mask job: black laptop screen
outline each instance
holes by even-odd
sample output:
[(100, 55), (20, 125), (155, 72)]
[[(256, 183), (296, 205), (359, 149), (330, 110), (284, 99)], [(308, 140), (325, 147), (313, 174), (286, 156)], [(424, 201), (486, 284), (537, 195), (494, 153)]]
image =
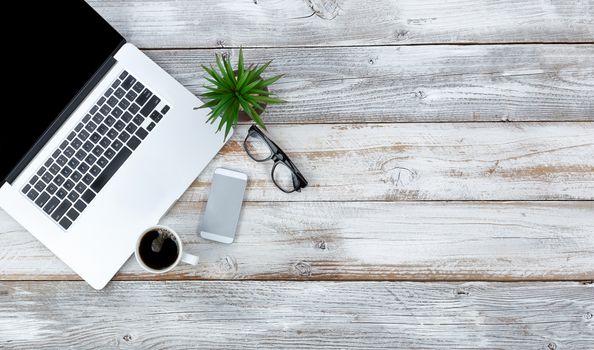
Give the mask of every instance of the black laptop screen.
[(4, 70), (3, 89), (7, 95), (3, 100), (2, 122), (0, 126), (0, 186), (8, 175), (72, 99), (99, 68), (119, 46), (123, 39), (116, 31), (83, 0), (59, 1), (15, 1), (4, 13), (4, 17), (12, 17), (11, 21), (3, 21), (3, 36), (8, 42), (3, 42)]

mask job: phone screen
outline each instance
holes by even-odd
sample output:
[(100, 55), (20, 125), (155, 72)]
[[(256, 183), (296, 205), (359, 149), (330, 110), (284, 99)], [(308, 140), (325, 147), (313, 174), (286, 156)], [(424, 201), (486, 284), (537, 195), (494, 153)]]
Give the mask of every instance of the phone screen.
[(224, 243), (229, 243), (233, 242), (238, 222), (247, 180), (246, 174), (219, 168), (215, 172), (208, 197), (207, 205), (200, 229), (202, 237)]

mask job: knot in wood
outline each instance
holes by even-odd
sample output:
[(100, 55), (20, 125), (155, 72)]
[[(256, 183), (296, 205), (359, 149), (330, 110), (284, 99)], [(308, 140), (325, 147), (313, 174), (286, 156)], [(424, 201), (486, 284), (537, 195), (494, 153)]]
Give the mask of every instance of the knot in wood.
[(311, 267), (308, 263), (304, 262), (300, 262), (296, 264), (295, 263), (294, 267), (297, 271), (300, 276), (310, 276), (312, 268)]
[(557, 345), (553, 342), (550, 342), (547, 346), (548, 349), (551, 350), (555, 350), (557, 349)]

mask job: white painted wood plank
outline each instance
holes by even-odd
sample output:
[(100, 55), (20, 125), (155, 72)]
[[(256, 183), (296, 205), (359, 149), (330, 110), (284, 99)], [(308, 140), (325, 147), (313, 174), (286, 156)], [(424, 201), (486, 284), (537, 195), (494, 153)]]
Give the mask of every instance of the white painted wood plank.
[(594, 4), (591, 0), (579, 1), (550, 1), (528, 0), (520, 2), (509, 0), (500, 1), (476, 0), (435, 1), (393, 0), (379, 0), (368, 2), (349, 0), (312, 0), (298, 1), (264, 0), (243, 1), (225, 0), (164, 1), (158, 0), (92, 0), (88, 2), (126, 37), (132, 42), (144, 47), (190, 47), (249, 46), (299, 46), (376, 45), (439, 43), (506, 42), (567, 42), (594, 41)]
[(269, 127), (270, 135), (291, 158), (311, 184), (300, 193), (286, 194), (278, 190), (270, 179), (271, 163), (256, 163), (245, 154), (242, 143), (247, 131), (247, 126), (239, 127), (231, 141), (207, 168), (183, 197), (184, 201), (206, 200), (214, 169), (218, 167), (226, 167), (247, 173), (249, 181), (245, 199), (252, 201), (265, 201), (440, 200), (547, 200), (594, 199), (594, 123), (483, 123), (457, 124), (438, 123), (434, 124), (364, 124), (342, 125), (274, 125)]
[[(245, 56), (248, 63), (262, 63), (273, 59), (268, 75), (287, 74), (272, 89), (289, 103), (279, 106), (271, 106), (265, 114), (266, 121), (287, 123), (310, 122), (318, 123), (392, 121), (420, 122), (435, 121), (483, 121), (594, 120), (594, 45), (496, 45), (492, 46), (441, 46), (326, 48), (245, 49)], [(146, 53), (197, 95), (206, 91), (201, 86), (206, 83), (200, 65), (212, 65), (216, 51), (229, 54), (236, 60), (238, 50), (165, 50)]]
[[(117, 279), (170, 279), (347, 280), (507, 280), (594, 280), (594, 220), (594, 202), (381, 202), (257, 203), (245, 202), (235, 243), (228, 245), (207, 241), (197, 236), (205, 203), (179, 202), (161, 222), (179, 231), (188, 252), (199, 255), (201, 260), (198, 266), (180, 266), (167, 275), (157, 276), (144, 273), (133, 258), (124, 266)], [(0, 211), (0, 280), (45, 280), (78, 279), (69, 269), (4, 213)]]
[(404, 283), (204, 282), (120, 282), (109, 284), (105, 291), (97, 292), (81, 282), (50, 283), (46, 282), (0, 283), (0, 346), (4, 349), (62, 349), (66, 348), (103, 349), (107, 348), (162, 349), (395, 349), (590, 349), (594, 341), (594, 289), (592, 284), (568, 283)]

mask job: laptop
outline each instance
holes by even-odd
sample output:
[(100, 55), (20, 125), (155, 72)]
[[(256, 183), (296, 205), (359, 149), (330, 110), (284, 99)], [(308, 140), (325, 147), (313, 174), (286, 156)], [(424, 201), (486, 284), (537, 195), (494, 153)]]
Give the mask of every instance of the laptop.
[[(32, 234), (95, 289), (102, 289), (132, 254), (137, 235), (158, 221), (184, 192), (224, 144), (223, 135), (216, 133), (216, 126), (206, 124), (206, 110), (193, 110), (202, 103), (191, 93), (137, 48), (130, 44), (83, 0), (68, 1), (18, 2), (12, 12), (25, 31), (15, 27), (16, 35), (10, 37), (4, 47), (10, 47), (10, 64), (6, 66), (12, 73), (3, 82), (11, 105), (3, 112), (3, 123), (0, 133), (0, 207)], [(25, 105), (15, 101), (28, 101)]]

